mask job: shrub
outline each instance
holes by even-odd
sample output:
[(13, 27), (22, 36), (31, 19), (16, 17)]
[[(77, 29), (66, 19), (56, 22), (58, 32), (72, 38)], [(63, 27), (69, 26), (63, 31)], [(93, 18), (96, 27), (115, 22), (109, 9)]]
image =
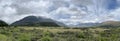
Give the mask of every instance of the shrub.
[(7, 36), (6, 36), (2, 34), (0, 34), (0, 41), (7, 41)]
[(31, 38), (29, 34), (24, 34), (26, 33), (18, 35), (18, 40), (21, 41), (30, 41)]
[(75, 35), (77, 36), (75, 37), (80, 38), (85, 38), (85, 34), (84, 33), (80, 33)]
[(40, 41), (52, 41), (52, 39), (48, 36), (41, 38)]

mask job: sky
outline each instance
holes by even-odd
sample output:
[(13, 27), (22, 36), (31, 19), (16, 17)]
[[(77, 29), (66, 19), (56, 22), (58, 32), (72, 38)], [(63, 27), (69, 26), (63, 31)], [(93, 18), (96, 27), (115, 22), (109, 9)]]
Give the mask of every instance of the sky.
[(0, 20), (4, 20), (6, 22), (10, 24), (23, 18), (27, 16), (33, 15), (36, 16), (40, 16), (53, 19), (64, 23), (68, 25), (76, 25), (80, 23), (98, 23), (111, 20), (118, 21), (120, 21), (120, 0), (0, 0)]

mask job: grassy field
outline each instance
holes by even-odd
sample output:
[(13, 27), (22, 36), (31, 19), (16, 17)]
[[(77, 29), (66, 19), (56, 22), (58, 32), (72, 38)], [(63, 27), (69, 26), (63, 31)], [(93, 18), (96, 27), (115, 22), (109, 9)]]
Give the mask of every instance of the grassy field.
[(105, 28), (97, 27), (83, 28), (72, 28), (58, 27), (0, 27), (0, 41), (120, 41), (120, 27), (112, 28)]

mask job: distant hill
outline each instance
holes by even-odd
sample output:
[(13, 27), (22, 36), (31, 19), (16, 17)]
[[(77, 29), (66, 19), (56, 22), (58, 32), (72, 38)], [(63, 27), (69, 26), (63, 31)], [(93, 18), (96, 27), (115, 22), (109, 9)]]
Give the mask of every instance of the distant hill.
[(77, 26), (84, 27), (89, 27), (96, 26), (100, 25), (100, 23), (81, 23)]
[(56, 27), (62, 26), (66, 25), (62, 23), (48, 18), (40, 17), (32, 16), (28, 16), (24, 18), (11, 24), (13, 26), (55, 26)]
[(104, 21), (106, 22), (102, 22), (100, 26), (101, 27), (120, 27), (120, 21)]
[(120, 27), (120, 21), (104, 21), (106, 22), (98, 23), (80, 23), (76, 25), (69, 25), (69, 27)]
[(9, 25), (5, 22), (1, 20), (0, 21), (0, 27), (8, 26)]
[(80, 23), (76, 25), (69, 25), (69, 27), (91, 27), (100, 25), (100, 23)]
[[(60, 22), (47, 18), (42, 17), (38, 16), (40, 17), (32, 16), (28, 16), (24, 18), (11, 24), (13, 26), (49, 26), (58, 27), (62, 26), (66, 27), (67, 26), (66, 25)], [(80, 23), (76, 25), (68, 25), (67, 27), (92, 27), (96, 26), (101, 27), (120, 27), (120, 21), (104, 21), (106, 22), (98, 23)], [(2, 22), (6, 24), (6, 23), (2, 21)]]
[(104, 21), (106, 22), (98, 23), (80, 23), (74, 26), (79, 27), (120, 27), (120, 21)]

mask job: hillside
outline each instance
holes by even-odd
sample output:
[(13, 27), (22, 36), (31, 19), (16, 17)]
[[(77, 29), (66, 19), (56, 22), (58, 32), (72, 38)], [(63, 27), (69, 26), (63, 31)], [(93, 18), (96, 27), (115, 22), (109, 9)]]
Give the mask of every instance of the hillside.
[(75, 26), (79, 27), (92, 27), (100, 25), (102, 23), (79, 23), (79, 24)]
[(28, 16), (24, 18), (11, 24), (13, 26), (54, 26), (57, 27), (65, 25), (64, 24), (56, 21), (48, 18), (44, 18), (39, 16), (40, 17), (32, 16)]
[(1, 20), (0, 21), (0, 27), (8, 26), (9, 25), (5, 22)]
[(100, 26), (103, 27), (120, 27), (120, 21), (104, 21), (106, 22), (102, 22)]

